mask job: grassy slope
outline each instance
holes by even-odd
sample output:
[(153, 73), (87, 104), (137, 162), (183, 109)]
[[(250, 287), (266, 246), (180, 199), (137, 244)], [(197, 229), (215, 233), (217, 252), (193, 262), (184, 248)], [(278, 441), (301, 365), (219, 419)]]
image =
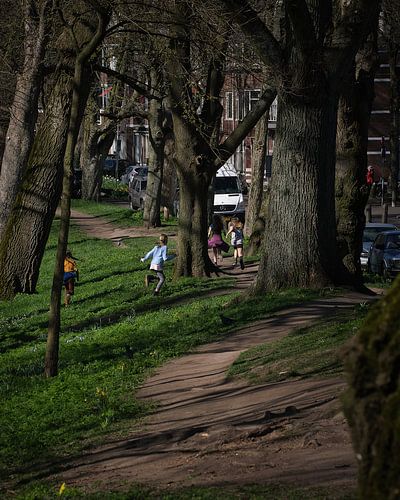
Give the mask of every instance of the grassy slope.
[(245, 378), (251, 383), (255, 384), (280, 381), (292, 378), (304, 378), (316, 376), (333, 376), (341, 374), (343, 370), (341, 350), (343, 346), (357, 331), (366, 315), (369, 308), (367, 304), (360, 304), (350, 312), (332, 317), (327, 317), (311, 327), (297, 329), (281, 340), (258, 346), (242, 353), (231, 367), (228, 374), (231, 377)]
[[(19, 295), (10, 303), (0, 303), (1, 338), (0, 393), (2, 404), (0, 408), (0, 467), (5, 474), (18, 467), (29, 469), (32, 464), (45, 460), (53, 460), (67, 453), (78, 452), (96, 437), (130, 427), (147, 411), (134, 397), (135, 390), (152, 369), (171, 357), (181, 355), (200, 343), (208, 342), (228, 332), (228, 328), (221, 323), (219, 313), (231, 297), (201, 298), (208, 290), (229, 286), (229, 279), (206, 280), (184, 279), (171, 282), (172, 264), (166, 266), (167, 284), (162, 296), (155, 298), (142, 284), (147, 269), (138, 259), (155, 243), (151, 238), (128, 240), (126, 248), (114, 247), (110, 242), (87, 239), (75, 229), (71, 230), (70, 247), (79, 260), (81, 279), (77, 286), (73, 306), (62, 310), (62, 333), (60, 345), (60, 376), (50, 380), (44, 379), (42, 374), (47, 324), (47, 313), (54, 260), (57, 223), (55, 224), (43, 262), (37, 294), (29, 296)], [(287, 291), (261, 300), (243, 303), (226, 310), (226, 314), (235, 319), (237, 326), (268, 314), (280, 308), (314, 296), (311, 292)], [(196, 300), (169, 307), (171, 299), (187, 299), (195, 296)]]

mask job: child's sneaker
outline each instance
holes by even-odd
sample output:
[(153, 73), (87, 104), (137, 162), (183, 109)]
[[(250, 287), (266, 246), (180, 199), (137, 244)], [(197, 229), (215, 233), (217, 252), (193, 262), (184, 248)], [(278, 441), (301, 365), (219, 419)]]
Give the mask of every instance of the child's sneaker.
[(158, 291), (160, 290), (154, 290), (154, 293), (152, 293), (156, 296), (158, 296), (160, 292)]

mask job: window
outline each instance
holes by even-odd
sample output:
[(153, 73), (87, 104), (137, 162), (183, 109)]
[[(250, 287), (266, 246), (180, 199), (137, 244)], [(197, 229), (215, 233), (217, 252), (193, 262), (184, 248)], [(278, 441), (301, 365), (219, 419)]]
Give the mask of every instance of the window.
[(247, 114), (250, 111), (254, 108), (254, 106), (260, 97), (260, 92), (259, 88), (254, 90), (246, 90), (239, 92), (239, 120), (243, 119)]

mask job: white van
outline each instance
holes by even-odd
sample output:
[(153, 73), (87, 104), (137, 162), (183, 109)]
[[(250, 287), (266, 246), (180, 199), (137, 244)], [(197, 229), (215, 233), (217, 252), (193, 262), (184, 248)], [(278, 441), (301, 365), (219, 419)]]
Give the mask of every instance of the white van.
[(230, 217), (235, 216), (244, 222), (245, 214), (245, 208), (241, 184), (239, 177), (233, 166), (224, 165), (217, 172), (214, 182), (214, 213), (222, 216), (226, 216)]

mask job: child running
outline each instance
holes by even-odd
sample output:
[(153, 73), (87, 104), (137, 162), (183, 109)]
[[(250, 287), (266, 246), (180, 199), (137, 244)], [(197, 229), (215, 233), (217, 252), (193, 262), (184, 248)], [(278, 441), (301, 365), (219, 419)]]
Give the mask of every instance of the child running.
[(154, 291), (154, 295), (158, 295), (165, 281), (165, 276), (163, 270), (163, 266), (165, 261), (173, 259), (176, 255), (167, 255), (168, 250), (167, 246), (168, 238), (166, 234), (161, 234), (159, 238), (159, 243), (142, 258), (140, 260), (144, 262), (151, 257), (152, 258), (150, 266), (150, 270), (154, 270), (157, 276), (151, 275), (146, 275), (145, 280), (145, 286), (148, 287), (150, 283), (151, 283), (158, 279), (157, 285)]
[(231, 235), (231, 243), (234, 249), (234, 255), (235, 261), (234, 268), (237, 264), (239, 258), (240, 267), (242, 270), (245, 268), (243, 260), (243, 225), (241, 221), (237, 218), (232, 218), (231, 223), (230, 221), (229, 229), (226, 236)]
[(64, 264), (64, 271), (63, 282), (65, 289), (65, 306), (67, 306), (71, 303), (71, 299), (74, 294), (75, 279), (79, 280), (79, 272), (75, 261), (70, 250), (67, 250), (65, 255)]

